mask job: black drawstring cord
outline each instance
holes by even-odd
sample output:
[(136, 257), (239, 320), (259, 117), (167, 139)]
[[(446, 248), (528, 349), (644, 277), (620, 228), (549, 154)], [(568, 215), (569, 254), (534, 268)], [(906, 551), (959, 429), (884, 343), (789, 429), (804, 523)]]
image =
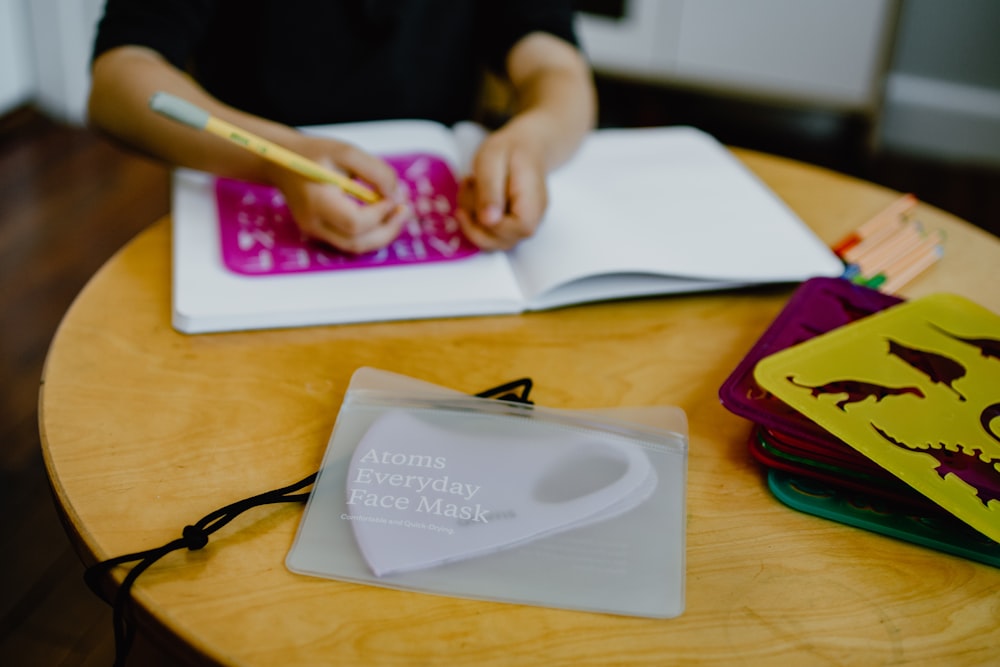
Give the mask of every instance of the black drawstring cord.
[[(117, 557), (100, 562), (86, 569), (84, 575), (85, 582), (94, 593), (112, 605), (115, 643), (115, 658), (114, 667), (122, 667), (134, 641), (136, 626), (130, 595), (131, 587), (139, 575), (167, 554), (185, 548), (192, 551), (201, 549), (207, 545), (209, 536), (249, 509), (263, 505), (290, 502), (304, 502), (309, 496), (309, 492), (294, 493), (314, 483), (318, 473), (313, 473), (297, 483), (241, 500), (214, 511), (195, 523), (184, 528), (181, 537), (157, 548)], [(113, 568), (134, 561), (138, 561), (126, 575), (112, 602), (108, 601), (101, 592), (99, 578)]]
[[(529, 378), (521, 378), (475, 394), (476, 397), (485, 398), (495, 398), (512, 402), (527, 404), (534, 404), (528, 397), (533, 386), (533, 381)], [(521, 394), (514, 393), (514, 390), (520, 388)]]
[[(294, 493), (313, 484), (319, 474), (315, 472), (296, 483), (238, 501), (210, 513), (192, 525), (185, 526), (180, 537), (160, 547), (112, 558), (88, 567), (84, 573), (84, 582), (97, 596), (112, 605), (115, 646), (115, 658), (114, 667), (123, 667), (135, 638), (136, 625), (130, 594), (132, 585), (143, 572), (169, 553), (185, 548), (192, 551), (200, 550), (207, 545), (209, 536), (249, 509), (263, 505), (291, 502), (306, 502), (311, 492)], [(475, 394), (476, 397), (497, 399), (526, 404), (532, 404), (528, 397), (533, 385), (531, 378), (522, 378)], [(126, 575), (111, 602), (102, 594), (99, 578), (116, 567), (133, 561), (138, 561)]]

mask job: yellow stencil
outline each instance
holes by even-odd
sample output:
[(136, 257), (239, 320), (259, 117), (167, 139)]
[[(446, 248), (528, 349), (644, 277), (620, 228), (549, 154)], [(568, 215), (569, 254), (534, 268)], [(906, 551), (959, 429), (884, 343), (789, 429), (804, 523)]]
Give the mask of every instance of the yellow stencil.
[(1000, 542), (1000, 316), (955, 294), (936, 294), (895, 306), (765, 358), (758, 363), (753, 374), (760, 385), (976, 529)]

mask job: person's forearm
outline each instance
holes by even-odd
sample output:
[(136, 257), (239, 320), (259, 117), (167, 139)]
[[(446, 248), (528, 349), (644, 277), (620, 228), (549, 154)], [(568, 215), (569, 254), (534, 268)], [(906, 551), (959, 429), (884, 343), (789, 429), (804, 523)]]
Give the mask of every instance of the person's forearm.
[(579, 52), (570, 45), (547, 34), (536, 33), (528, 36), (516, 45), (508, 59), (508, 71), (515, 93), (516, 112), (510, 123), (515, 124), (530, 124), (543, 143), (547, 169), (553, 169), (570, 157), (586, 134), (595, 127), (597, 110), (596, 95), (589, 66)]
[(122, 47), (101, 55), (94, 63), (92, 87), (89, 103), (89, 122), (95, 128), (139, 151), (171, 164), (249, 180), (267, 181), (272, 166), (258, 156), (205, 132), (200, 132), (157, 114), (148, 107), (149, 98), (157, 91), (165, 91), (187, 100), (212, 114), (265, 138), (290, 148), (300, 139), (298, 133), (292, 129), (239, 111), (220, 103), (184, 74), (174, 68), (155, 52), (139, 47)]

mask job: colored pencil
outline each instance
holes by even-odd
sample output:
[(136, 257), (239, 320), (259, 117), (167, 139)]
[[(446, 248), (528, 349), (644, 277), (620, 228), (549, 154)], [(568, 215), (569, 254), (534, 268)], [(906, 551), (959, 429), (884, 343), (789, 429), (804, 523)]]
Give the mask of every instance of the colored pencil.
[(943, 254), (943, 248), (940, 246), (936, 246), (924, 254), (916, 259), (900, 273), (893, 277), (887, 277), (885, 281), (880, 288), (881, 291), (888, 294), (894, 294), (900, 289), (938, 261)]
[(886, 267), (879, 275), (884, 275), (885, 279), (878, 289), (891, 295), (940, 259), (943, 254), (943, 235), (938, 231), (926, 238), (917, 246), (912, 249), (905, 255), (899, 258), (891, 265)]
[(894, 234), (876, 247), (856, 258), (855, 262), (859, 267), (861, 274), (867, 277), (873, 276), (921, 243), (924, 238), (922, 227), (919, 223), (908, 223), (899, 228)]
[(342, 174), (331, 170), (314, 161), (282, 147), (214, 116), (192, 103), (164, 92), (157, 92), (151, 98), (149, 104), (154, 111), (171, 119), (199, 130), (204, 130), (238, 145), (290, 170), (317, 182), (333, 184), (348, 193), (368, 203), (372, 203), (381, 199), (376, 192)]
[(886, 223), (881, 225), (854, 245), (845, 249), (840, 256), (845, 262), (856, 263), (859, 258), (870, 252), (884, 242), (905, 225), (900, 217), (894, 219), (886, 219)]
[(833, 251), (845, 261), (852, 261), (844, 255), (886, 226), (891, 226), (892, 223), (897, 222), (911, 211), (919, 202), (913, 194), (905, 194), (832, 246)]

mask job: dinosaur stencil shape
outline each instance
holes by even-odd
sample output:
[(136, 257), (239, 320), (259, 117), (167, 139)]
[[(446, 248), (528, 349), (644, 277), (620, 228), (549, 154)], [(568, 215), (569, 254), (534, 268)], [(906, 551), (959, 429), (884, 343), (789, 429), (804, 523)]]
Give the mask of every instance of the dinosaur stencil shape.
[(982, 450), (975, 448), (968, 451), (963, 445), (957, 444), (955, 450), (949, 449), (942, 442), (935, 446), (928, 443), (925, 447), (914, 446), (896, 439), (872, 423), (872, 428), (886, 441), (895, 446), (908, 451), (928, 454), (938, 461), (935, 470), (942, 480), (949, 474), (953, 474), (974, 489), (976, 497), (987, 507), (991, 500), (1000, 500), (1000, 473), (997, 468), (997, 461), (982, 459)]
[(846, 411), (846, 405), (863, 401), (868, 398), (873, 397), (877, 403), (887, 396), (911, 394), (921, 398), (925, 397), (924, 393), (917, 387), (913, 386), (897, 387), (892, 387), (855, 380), (836, 380), (815, 386), (809, 385), (796, 381), (794, 375), (788, 375), (786, 379), (794, 385), (812, 390), (811, 394), (814, 398), (824, 395), (846, 394), (846, 397), (836, 403), (836, 407), (842, 411)]
[(982, 356), (986, 358), (994, 358), (1000, 360), (1000, 340), (991, 338), (983, 337), (976, 338), (959, 336), (944, 329), (930, 322), (930, 326), (946, 336), (963, 343), (970, 345), (979, 349)]
[(887, 339), (889, 343), (889, 354), (897, 357), (916, 370), (926, 375), (934, 383), (940, 383), (945, 385), (958, 396), (959, 400), (964, 402), (966, 398), (952, 385), (955, 381), (965, 376), (966, 372), (965, 366), (951, 358), (934, 352), (908, 347), (892, 339)]
[(995, 431), (991, 428), (993, 420), (1000, 418), (1000, 403), (995, 403), (984, 408), (980, 416), (980, 423), (985, 432), (996, 441), (1000, 443), (1000, 432)]

